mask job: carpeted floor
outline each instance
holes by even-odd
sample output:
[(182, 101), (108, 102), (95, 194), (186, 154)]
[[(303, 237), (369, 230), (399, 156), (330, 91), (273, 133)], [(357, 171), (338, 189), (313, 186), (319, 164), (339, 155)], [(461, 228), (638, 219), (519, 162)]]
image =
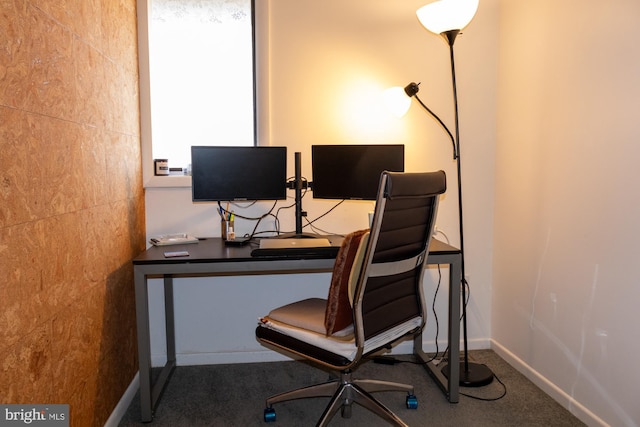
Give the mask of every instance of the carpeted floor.
[[(263, 421), (264, 399), (270, 395), (303, 386), (325, 381), (330, 377), (329, 373), (304, 363), (291, 361), (267, 363), (177, 367), (155, 413), (154, 421), (148, 425), (154, 427), (169, 426), (173, 427), (226, 426), (242, 427), (259, 426), (288, 427), (301, 427), (314, 426), (328, 402), (329, 398), (303, 399), (274, 405), (277, 415), (277, 422), (268, 425)], [(470, 352), (472, 361), (487, 364), (506, 388), (506, 395), (499, 399), (504, 390), (500, 382), (494, 380), (490, 385), (477, 388), (461, 388), (461, 393), (472, 395), (479, 399), (461, 395), (459, 403), (450, 404), (423, 366), (410, 363), (387, 365), (368, 362), (357, 370), (353, 377), (387, 380), (413, 384), (419, 404), (417, 411), (405, 408), (405, 394), (401, 392), (375, 393), (376, 397), (411, 426), (517, 426), (521, 427), (560, 426), (585, 426), (581, 422), (540, 390), (492, 351), (484, 350)], [(351, 419), (342, 419), (339, 412), (331, 422), (331, 426), (373, 427), (387, 424), (360, 406), (354, 405)], [(137, 395), (119, 426), (140, 426), (139, 397)], [(399, 356), (402, 361), (413, 361), (412, 356)]]

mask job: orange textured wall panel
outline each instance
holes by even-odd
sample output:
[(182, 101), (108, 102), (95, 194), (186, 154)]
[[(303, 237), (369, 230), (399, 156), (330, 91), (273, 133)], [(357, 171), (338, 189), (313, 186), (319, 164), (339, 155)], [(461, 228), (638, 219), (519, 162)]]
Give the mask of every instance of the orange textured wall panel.
[(0, 403), (69, 403), (72, 426), (102, 426), (137, 372), (137, 359), (133, 278), (130, 260), (144, 249), (144, 201), (140, 151), (135, 0), (87, 0), (68, 2), (49, 0), (7, 0), (0, 3), (0, 27), (7, 36), (0, 51), (0, 379)]

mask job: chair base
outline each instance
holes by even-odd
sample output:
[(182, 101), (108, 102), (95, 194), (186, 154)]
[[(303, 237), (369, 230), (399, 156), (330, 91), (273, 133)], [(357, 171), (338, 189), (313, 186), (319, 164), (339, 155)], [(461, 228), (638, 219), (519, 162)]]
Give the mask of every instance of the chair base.
[[(326, 426), (339, 409), (343, 418), (351, 418), (351, 407), (354, 402), (367, 409), (394, 425), (404, 427), (409, 427), (400, 418), (380, 402), (373, 397), (370, 393), (382, 391), (403, 391), (407, 393), (407, 406), (415, 409), (417, 405), (414, 394), (414, 389), (412, 385), (385, 381), (361, 379), (352, 379), (352, 373), (350, 370), (341, 372), (341, 378), (335, 380), (298, 389), (282, 393), (272, 396), (266, 400), (267, 409), (271, 409), (273, 404), (291, 400), (316, 397), (332, 397), (317, 424), (318, 427)], [(409, 405), (410, 400), (416, 404)]]

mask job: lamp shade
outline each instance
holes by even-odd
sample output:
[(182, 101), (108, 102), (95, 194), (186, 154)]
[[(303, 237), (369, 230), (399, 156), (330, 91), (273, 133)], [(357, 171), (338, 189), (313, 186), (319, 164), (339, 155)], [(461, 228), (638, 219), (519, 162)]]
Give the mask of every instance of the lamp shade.
[(411, 100), (404, 91), (402, 87), (392, 87), (385, 90), (383, 94), (385, 107), (395, 116), (400, 118), (406, 114), (409, 109), (411, 105)]
[(439, 0), (424, 6), (417, 10), (416, 14), (421, 24), (428, 30), (436, 34), (441, 34), (444, 32), (452, 30), (461, 30), (468, 25), (473, 18), (478, 8), (479, 0)]

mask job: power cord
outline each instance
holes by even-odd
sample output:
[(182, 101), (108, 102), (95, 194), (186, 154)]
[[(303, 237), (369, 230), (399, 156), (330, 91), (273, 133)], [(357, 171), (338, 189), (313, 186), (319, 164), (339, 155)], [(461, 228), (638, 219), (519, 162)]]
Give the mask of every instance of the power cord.
[[(323, 213), (314, 219), (310, 221), (305, 214), (304, 218), (306, 222), (305, 227), (310, 226), (315, 232), (319, 231), (327, 235), (332, 234), (337, 234), (319, 228), (313, 224), (330, 213), (339, 206), (347, 200), (343, 199), (338, 202), (333, 206)], [(302, 177), (303, 183), (303, 191), (300, 198), (304, 199), (310, 187), (306, 178)], [(276, 215), (276, 219), (282, 209), (288, 209), (293, 208), (297, 205), (294, 203), (289, 205), (278, 208)], [(289, 178), (288, 181), (289, 183), (294, 178)], [(280, 234), (280, 231), (278, 227), (277, 233)]]
[[(227, 209), (229, 208), (223, 208), (220, 202), (218, 202), (219, 210), (223, 213), (228, 215), (232, 213), (237, 218), (253, 221), (257, 221), (252, 231), (249, 235), (245, 235), (245, 237), (253, 238), (257, 234), (256, 230), (262, 220), (270, 216), (274, 216), (273, 211), (277, 203), (277, 200), (267, 212), (257, 217), (251, 217), (235, 213), (235, 211), (232, 212)], [(258, 202), (257, 201), (253, 201), (246, 205), (239, 205), (238, 202), (230, 202), (231, 205), (245, 209), (254, 205)]]
[[(442, 274), (440, 265), (438, 263), (438, 279), (432, 305), (432, 311), (434, 315), (434, 320), (436, 324), (436, 332), (435, 339), (436, 353), (427, 361), (404, 360), (398, 359), (393, 356), (374, 356), (372, 359), (374, 363), (389, 365), (393, 365), (403, 363), (407, 363), (419, 365), (425, 365), (431, 363), (438, 365), (443, 362), (449, 362), (447, 355), (449, 350), (448, 346), (443, 352), (441, 358), (438, 358), (439, 352), (438, 346), (439, 326), (438, 318), (435, 309), (435, 304), (442, 280)], [(506, 396), (507, 392), (507, 387), (494, 372), (493, 374), (494, 378), (502, 387), (502, 391), (500, 395), (496, 397), (487, 398), (473, 395), (459, 391), (460, 395), (473, 399), (487, 402), (500, 400)], [(463, 286), (466, 286), (467, 293), (467, 297), (463, 304), (468, 305), (470, 298), (470, 288), (467, 281), (463, 279)], [(463, 319), (460, 316), (460, 321)]]
[[(424, 362), (420, 361), (420, 362), (399, 359), (393, 356), (386, 356), (382, 355), (373, 357), (372, 360), (374, 363), (388, 365), (394, 365), (398, 364), (405, 363), (420, 365), (424, 365), (435, 359), (433, 357), (430, 361)], [(497, 375), (494, 372), (493, 375), (496, 380), (502, 387), (502, 391), (499, 396), (495, 397), (486, 397), (476, 396), (460, 391), (459, 392), (460, 395), (473, 399), (487, 402), (496, 401), (501, 399), (505, 397), (507, 393), (507, 387)], [(443, 359), (441, 361), (447, 361), (449, 360)]]
[[(239, 214), (233, 211), (233, 215), (237, 218), (256, 222), (251, 233), (247, 233), (243, 237), (251, 239), (261, 234), (274, 233), (281, 234), (279, 214), (284, 209), (294, 208), (297, 204), (293, 203), (283, 206), (277, 207), (278, 201), (274, 201), (270, 209), (265, 213), (257, 217), (251, 217)], [(329, 214), (347, 200), (343, 199), (338, 202), (326, 211), (311, 221), (305, 216), (304, 218), (306, 222), (305, 227), (309, 226), (316, 232), (320, 232), (326, 234), (337, 234), (318, 228), (314, 223)], [(252, 201), (245, 205), (241, 205), (237, 202), (231, 202), (224, 208), (219, 200), (218, 202), (218, 212), (226, 217), (232, 213), (228, 206), (230, 205), (244, 209), (255, 205), (258, 201)], [(257, 231), (260, 224), (266, 217), (274, 217), (275, 230), (267, 230)], [(300, 197), (304, 198), (310, 187), (306, 178), (302, 177), (303, 184), (303, 191)], [(294, 178), (287, 178), (287, 184), (292, 183)]]
[[(434, 316), (434, 321), (436, 325), (435, 341), (436, 351), (434, 355), (427, 361), (420, 361), (400, 360), (392, 356), (374, 356), (372, 360), (376, 363), (380, 364), (393, 365), (399, 363), (407, 363), (419, 365), (425, 365), (438, 360), (439, 352), (438, 342), (439, 330), (439, 322), (436, 310), (435, 309), (435, 304), (442, 280), (442, 274), (440, 265), (437, 266), (438, 274), (438, 279), (431, 308)], [(437, 365), (443, 360), (447, 350), (442, 354), (442, 358), (435, 364)]]
[(503, 391), (502, 392), (499, 396), (492, 398), (488, 398), (477, 396), (472, 395), (465, 393), (459, 391), (459, 394), (466, 397), (481, 401), (491, 402), (492, 401), (496, 401), (501, 399), (505, 397), (507, 393), (507, 388), (506, 386), (494, 372), (493, 375), (494, 377), (502, 387)]

